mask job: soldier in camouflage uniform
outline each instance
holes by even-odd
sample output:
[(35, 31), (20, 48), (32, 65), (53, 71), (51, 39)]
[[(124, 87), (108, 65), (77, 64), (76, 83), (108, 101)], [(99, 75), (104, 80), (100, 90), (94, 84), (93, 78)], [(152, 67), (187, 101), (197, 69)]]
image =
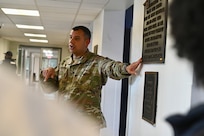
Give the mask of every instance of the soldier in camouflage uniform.
[(129, 65), (124, 63), (112, 60), (106, 57), (103, 57), (90, 52), (89, 53), (88, 47), (91, 38), (91, 34), (88, 28), (82, 26), (78, 26), (73, 28), (70, 34), (69, 48), (71, 55), (64, 59), (56, 69), (50, 68), (47, 69), (42, 72), (41, 76), (44, 80), (43, 84), (47, 84), (47, 87), (51, 83), (55, 84), (58, 89), (60, 99), (74, 103), (77, 110), (94, 119), (98, 122), (100, 127), (105, 127), (105, 120), (100, 107), (101, 99), (101, 92), (102, 86), (106, 84), (108, 77), (118, 80), (129, 77), (132, 74), (136, 74), (137, 67), (141, 64), (142, 60), (141, 58), (137, 61)]
[(5, 58), (2, 62), (2, 64), (0, 64), (0, 68), (7, 71), (8, 72), (12, 74), (16, 74), (16, 68), (15, 59), (12, 59), (13, 53), (11, 51), (6, 51), (8, 52), (4, 53), (5, 55), (4, 59)]

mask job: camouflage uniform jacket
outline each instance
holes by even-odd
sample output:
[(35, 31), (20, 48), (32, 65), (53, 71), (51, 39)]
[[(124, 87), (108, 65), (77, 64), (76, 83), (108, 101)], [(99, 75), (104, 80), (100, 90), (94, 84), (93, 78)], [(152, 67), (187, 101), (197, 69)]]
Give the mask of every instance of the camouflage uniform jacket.
[(79, 59), (78, 61), (74, 61), (72, 56), (69, 56), (63, 60), (60, 64), (56, 69), (56, 73), (58, 73), (59, 85), (59, 89), (58, 91), (60, 96), (66, 101), (70, 101), (77, 105), (77, 109), (78, 109), (83, 112), (87, 115), (94, 118), (95, 120), (99, 122), (100, 127), (105, 127), (105, 120), (103, 114), (102, 114), (100, 105), (101, 101), (101, 92), (102, 86), (106, 84), (108, 76), (109, 77), (113, 79), (119, 80), (123, 78), (127, 78), (131, 74), (128, 74), (125, 68), (126, 68), (127, 64), (111, 60), (111, 59), (103, 57), (87, 51), (84, 56)]

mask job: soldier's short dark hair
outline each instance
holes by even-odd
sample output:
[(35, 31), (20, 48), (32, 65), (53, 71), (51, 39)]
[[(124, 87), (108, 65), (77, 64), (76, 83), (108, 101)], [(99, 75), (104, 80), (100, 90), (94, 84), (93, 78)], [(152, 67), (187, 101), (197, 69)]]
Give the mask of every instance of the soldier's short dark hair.
[(193, 0), (195, 1), (189, 0), (173, 0), (170, 6), (171, 31), (172, 34), (175, 40), (175, 44), (174, 46), (177, 50), (179, 56), (188, 58), (189, 60), (193, 62), (193, 65), (195, 73), (196, 79), (198, 79), (198, 82), (203, 84), (204, 86), (204, 64), (203, 60), (204, 56), (204, 9), (203, 4), (204, 6), (204, 0)]
[(87, 27), (83, 26), (76, 26), (71, 29), (75, 31), (78, 30), (82, 30), (87, 37), (87, 38), (91, 39), (91, 33), (89, 29)]

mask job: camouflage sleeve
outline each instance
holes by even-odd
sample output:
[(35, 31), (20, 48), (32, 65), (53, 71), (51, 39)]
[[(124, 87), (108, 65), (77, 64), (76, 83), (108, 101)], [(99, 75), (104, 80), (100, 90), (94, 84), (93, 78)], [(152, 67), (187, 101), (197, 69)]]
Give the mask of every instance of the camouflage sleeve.
[(53, 77), (55, 78), (49, 78), (45, 83), (44, 78), (41, 71), (40, 76), (40, 84), (42, 88), (42, 90), (46, 93), (52, 93), (57, 91), (59, 86), (58, 77), (58, 76)]
[(128, 63), (124, 63), (117, 61), (112, 60), (108, 58), (105, 58), (101, 60), (100, 65), (101, 66), (99, 66), (103, 74), (104, 74), (113, 79), (119, 80), (124, 78), (128, 78), (130, 75), (126, 70), (127, 65), (129, 65)]

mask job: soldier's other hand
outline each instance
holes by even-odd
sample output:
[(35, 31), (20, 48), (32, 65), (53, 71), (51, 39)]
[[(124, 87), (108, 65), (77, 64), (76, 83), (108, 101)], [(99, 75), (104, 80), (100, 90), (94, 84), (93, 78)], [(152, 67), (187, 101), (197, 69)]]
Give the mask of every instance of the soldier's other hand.
[(42, 71), (44, 72), (42, 73), (44, 77), (44, 81), (46, 81), (50, 78), (54, 78), (55, 74), (55, 69), (51, 67), (49, 68), (48, 68)]

